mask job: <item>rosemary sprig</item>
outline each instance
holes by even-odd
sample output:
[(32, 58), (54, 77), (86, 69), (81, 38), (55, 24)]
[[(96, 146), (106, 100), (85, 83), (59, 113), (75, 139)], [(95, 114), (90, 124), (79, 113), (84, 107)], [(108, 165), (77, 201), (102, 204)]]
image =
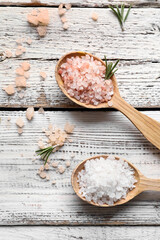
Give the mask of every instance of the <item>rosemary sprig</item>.
[(53, 150), (54, 149), (60, 145), (55, 145), (53, 146), (52, 146), (42, 149), (36, 151), (37, 155), (40, 155), (43, 161), (44, 160), (45, 161), (44, 166), (46, 164), (49, 157)]
[(118, 69), (115, 69), (119, 61), (118, 59), (114, 65), (113, 64), (111, 61), (109, 64), (108, 64), (106, 56), (104, 56), (105, 60), (106, 68), (105, 79), (110, 79), (113, 75)]
[(126, 5), (122, 4), (120, 10), (119, 8), (116, 4), (116, 7), (117, 11), (111, 6), (108, 7), (113, 11), (115, 15), (118, 19), (122, 29), (123, 32), (124, 30), (124, 24), (126, 21), (128, 17), (131, 7), (131, 5), (130, 5), (126, 14), (124, 18), (124, 10), (125, 6)]

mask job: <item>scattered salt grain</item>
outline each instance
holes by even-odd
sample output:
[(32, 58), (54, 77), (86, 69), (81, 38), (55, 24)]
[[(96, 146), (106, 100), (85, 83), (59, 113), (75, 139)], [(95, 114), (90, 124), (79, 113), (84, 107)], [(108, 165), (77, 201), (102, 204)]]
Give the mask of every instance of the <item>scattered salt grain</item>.
[(58, 164), (59, 163), (55, 161), (52, 163), (52, 167), (57, 168)]
[(71, 164), (70, 161), (66, 161), (65, 165), (66, 163), (66, 167), (70, 167)]
[(67, 122), (66, 123), (64, 129), (67, 133), (72, 133), (74, 129), (74, 125), (72, 125)]
[(46, 173), (42, 171), (41, 173), (40, 171), (40, 177), (43, 179), (47, 178), (46, 177)]
[(24, 76), (19, 76), (21, 77), (16, 77), (15, 81), (16, 85), (16, 87), (19, 87), (26, 88), (26, 80)]
[(24, 126), (24, 123), (22, 118), (20, 116), (16, 121), (16, 125), (21, 128)]
[(24, 71), (23, 68), (19, 67), (16, 69), (16, 74), (19, 75), (23, 76), (24, 75)]
[(4, 88), (5, 92), (9, 95), (13, 95), (15, 92), (14, 86), (10, 84), (9, 86), (8, 84), (8, 86)]
[(20, 99), (24, 98), (25, 93), (23, 92), (22, 92), (18, 94), (18, 96)]
[(29, 37), (26, 41), (27, 44), (30, 45), (31, 45), (32, 41), (31, 37), (30, 39)]
[(11, 58), (13, 55), (11, 51), (9, 50), (7, 50), (5, 51), (6, 55), (7, 58)]
[(92, 14), (92, 18), (95, 22), (96, 21), (98, 20), (98, 16), (97, 13), (93, 12)]
[(58, 12), (59, 16), (61, 16), (65, 14), (66, 12), (67, 11), (63, 8), (59, 9), (58, 8)]
[(134, 171), (128, 164), (128, 163), (122, 160), (115, 160), (115, 158), (111, 156), (107, 158), (102, 157), (94, 159), (88, 160), (85, 164), (83, 169), (78, 174), (78, 178), (77, 182), (79, 183), (79, 188), (80, 188), (79, 192), (87, 201), (91, 201), (91, 200), (100, 205), (106, 204), (113, 205), (117, 201), (123, 198), (126, 198), (127, 193), (135, 187), (136, 180), (134, 176)]
[(33, 118), (34, 114), (34, 108), (32, 107), (28, 107), (26, 111), (26, 116), (29, 121)]
[(38, 111), (40, 114), (44, 114), (45, 111), (44, 110), (41, 106)]
[(46, 79), (47, 75), (45, 72), (40, 72), (40, 76), (44, 79)]
[(71, 155), (71, 158), (74, 158), (75, 156), (75, 154), (73, 152)]
[(11, 117), (9, 117), (8, 116), (7, 121), (10, 121), (11, 119)]
[(30, 68), (30, 63), (26, 61), (25, 61), (21, 63), (21, 66), (24, 71), (28, 71)]
[(39, 169), (40, 172), (44, 171), (44, 166), (41, 166)]
[(47, 30), (46, 26), (38, 26), (37, 29), (37, 31), (40, 37), (44, 37), (46, 34)]
[(60, 174), (63, 174), (65, 171), (65, 169), (62, 165), (58, 167), (58, 170)]
[(62, 24), (63, 23), (67, 22), (67, 20), (65, 16), (62, 16), (61, 19)]
[(23, 132), (23, 128), (19, 127), (18, 129), (18, 133), (20, 136)]
[(105, 80), (105, 72), (106, 68), (102, 63), (102, 62), (95, 59), (91, 56), (89, 55), (85, 55), (87, 56), (77, 57), (79, 56), (68, 58), (67, 57), (66, 62), (64, 62), (59, 70), (59, 74), (60, 74), (63, 80), (65, 89), (70, 96), (78, 100), (87, 104), (97, 105), (104, 102), (108, 102), (111, 98), (114, 93), (113, 90), (113, 84), (111, 79), (107, 80)]
[(63, 25), (63, 29), (66, 30), (70, 27), (69, 26), (67, 22), (66, 21)]
[(24, 71), (24, 76), (27, 80), (30, 76), (30, 75), (28, 71), (27, 71), (25, 73)]
[(47, 162), (44, 166), (44, 168), (45, 170), (49, 170), (49, 164)]

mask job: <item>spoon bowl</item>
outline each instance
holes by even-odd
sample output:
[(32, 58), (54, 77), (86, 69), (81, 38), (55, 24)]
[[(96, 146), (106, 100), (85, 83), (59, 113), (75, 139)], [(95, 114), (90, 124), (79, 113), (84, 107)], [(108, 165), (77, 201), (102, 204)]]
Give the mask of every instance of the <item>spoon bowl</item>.
[[(110, 101), (113, 104), (109, 104), (114, 108), (118, 110), (124, 114), (140, 131), (149, 141), (159, 149), (160, 149), (160, 123), (153, 119), (145, 115), (138, 111), (126, 102), (125, 101), (120, 95), (115, 75), (114, 74), (111, 78), (114, 88), (114, 93)], [(110, 108), (111, 106), (109, 106), (107, 102), (102, 103), (96, 106), (89, 104), (83, 103), (70, 96), (65, 89), (63, 80), (60, 74), (59, 75), (59, 70), (62, 64), (65, 63), (67, 58), (75, 57), (77, 56), (81, 57), (86, 55), (90, 55), (92, 57), (96, 60), (100, 61), (104, 66), (106, 64), (99, 58), (89, 53), (78, 51), (76, 52), (71, 52), (61, 57), (56, 66), (55, 71), (55, 75), (58, 85), (64, 94), (71, 100), (77, 104), (83, 107), (93, 109), (99, 109)]]
[[(57, 82), (60, 88), (65, 95), (71, 100), (77, 104), (83, 107), (92, 109), (107, 108), (109, 107), (107, 102), (101, 103), (99, 105), (95, 106), (91, 104), (86, 104), (81, 102), (70, 96), (67, 92), (64, 87), (64, 83), (60, 74), (58, 73), (60, 68), (63, 63), (65, 63), (67, 58), (75, 57), (77, 56), (81, 57), (87, 55), (88, 55), (94, 58), (94, 60), (100, 61), (105, 67), (105, 63), (99, 58), (89, 53), (83, 52), (70, 52), (62, 57), (58, 62), (55, 69), (55, 74)], [(114, 101), (114, 98), (115, 94), (121, 95), (119, 93), (117, 82), (117, 81), (114, 75), (113, 75), (111, 79), (113, 83), (114, 89), (114, 95), (113, 95), (111, 100)]]
[[(83, 169), (85, 168), (84, 166), (86, 162), (93, 159), (102, 157), (106, 159), (107, 162), (107, 159), (108, 155), (98, 155), (100, 156), (95, 156), (87, 159), (78, 164), (74, 170), (73, 170), (71, 179), (72, 185), (73, 188), (78, 197), (79, 197), (84, 201), (92, 205), (102, 207), (111, 207), (124, 204), (125, 203), (126, 203), (138, 195), (142, 192), (146, 190), (149, 190), (160, 191), (160, 180), (158, 179), (151, 179), (147, 178), (144, 176), (142, 174), (135, 166), (128, 161), (124, 159), (121, 158), (124, 161), (128, 163), (130, 167), (134, 170), (134, 176), (137, 182), (133, 185), (135, 185), (135, 188), (129, 191), (127, 194), (126, 198), (124, 199), (119, 200), (112, 205), (105, 204), (101, 205), (98, 204), (93, 201), (87, 201), (79, 192), (80, 189), (77, 181), (78, 177), (78, 173)], [(119, 160), (120, 158), (120, 157), (115, 156), (115, 160)]]

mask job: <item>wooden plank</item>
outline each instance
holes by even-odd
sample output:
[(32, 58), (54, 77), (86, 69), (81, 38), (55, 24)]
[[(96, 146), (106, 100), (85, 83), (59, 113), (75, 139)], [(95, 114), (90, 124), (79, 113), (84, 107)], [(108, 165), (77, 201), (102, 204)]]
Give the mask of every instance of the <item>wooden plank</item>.
[(90, 239), (95, 240), (99, 239), (100, 240), (108, 239), (115, 240), (119, 239), (120, 240), (135, 240), (139, 239), (144, 240), (142, 239), (149, 240), (153, 239), (155, 240), (159, 240), (160, 236), (160, 229), (157, 227), (152, 227), (154, 226), (147, 227), (143, 226), (139, 227), (135, 226), (136, 227), (111, 227), (107, 226), (87, 227), (51, 227), (32, 227), (26, 226), (28, 227), (2, 227), (0, 228), (1, 234), (2, 239), (5, 240), (10, 239), (15, 240), (19, 240), (34, 239), (32, 240), (46, 239), (51, 240), (56, 239), (63, 240), (61, 239), (69, 240)]
[[(55, 67), (57, 61), (30, 60), (31, 68), (30, 73), (30, 77), (27, 81), (31, 88), (27, 88), (25, 92), (25, 97), (21, 99), (17, 91), (15, 95), (9, 96), (1, 89), (9, 84), (14, 84), (14, 80), (16, 76), (15, 70), (20, 64), (23, 60), (16, 60), (8, 59), (10, 60), (3, 61), (0, 65), (0, 80), (1, 78), (0, 87), (0, 107), (24, 107), (33, 105), (37, 107), (39, 106), (59, 108), (63, 107), (66, 108), (75, 107), (79, 107), (66, 98), (59, 88), (55, 79), (54, 71)], [(116, 75), (118, 80), (119, 87), (121, 95), (126, 101), (136, 107), (160, 107), (160, 97), (158, 93), (160, 92), (160, 84), (158, 80), (160, 63), (156, 63), (135, 61), (121, 61), (118, 71)], [(41, 69), (47, 73), (47, 77), (45, 81), (41, 80), (40, 73)]]
[[(0, 93), (1, 102), (0, 107), (25, 107), (29, 105), (51, 107), (78, 107), (67, 100), (58, 88), (54, 78), (54, 70), (57, 59), (65, 53), (74, 50), (79, 50), (80, 45), (82, 50), (92, 52), (102, 58), (105, 53), (111, 59), (122, 58), (119, 69), (116, 75), (118, 80), (121, 94), (129, 103), (136, 107), (160, 107), (159, 90), (159, 70), (160, 65), (159, 58), (160, 54), (159, 43), (159, 32), (157, 23), (159, 19), (160, 9), (133, 9), (129, 20), (130, 24), (127, 23), (126, 31), (122, 33), (117, 20), (109, 10), (105, 9), (98, 9), (96, 10), (100, 16), (99, 22), (95, 23), (88, 17), (91, 13), (93, 9), (79, 9), (75, 8), (68, 12), (71, 23), (73, 24), (67, 32), (63, 32), (60, 21), (57, 15), (57, 9), (50, 9), (51, 21), (47, 36), (39, 41), (35, 29), (29, 27), (26, 21), (26, 16), (31, 8), (1, 8), (2, 12), (0, 16), (2, 22), (0, 29), (4, 34), (0, 40), (2, 52), (9, 48), (15, 51), (16, 46), (15, 42), (17, 38), (22, 37), (26, 38), (30, 37), (34, 40), (30, 47), (25, 45), (27, 51), (25, 55), (18, 59), (6, 59), (1, 62), (0, 67), (0, 83), (1, 87), (14, 82), (15, 76), (15, 69), (23, 59), (30, 60), (31, 66), (31, 77), (28, 81), (32, 87), (26, 90), (26, 97), (22, 100), (16, 95), (8, 98), (1, 88)], [(40, 80), (39, 74), (41, 67), (48, 73), (48, 79), (44, 82)], [(93, 30), (97, 25), (96, 33), (90, 34)], [(15, 23), (13, 29), (13, 18)]]
[[(82, 160), (93, 155), (107, 153), (122, 156), (129, 160), (147, 176), (154, 178), (159, 178), (160, 156), (159, 150), (152, 146), (126, 118), (118, 112), (83, 112), (79, 111), (63, 112), (57, 111), (49, 112), (45, 112), (45, 115), (36, 112), (34, 119), (29, 123), (25, 118), (25, 112), (18, 111), (10, 112), (6, 111), (1, 113), (0, 135), (0, 151), (1, 157), (0, 166), (0, 225), (160, 225), (159, 203), (160, 195), (158, 192), (146, 192), (141, 194), (137, 198), (123, 206), (106, 209), (97, 208), (89, 205), (81, 201), (74, 193), (72, 189), (70, 180), (72, 171), (77, 164)], [(71, 161), (71, 167), (62, 175), (58, 174), (52, 167), (49, 171), (50, 181), (45, 181), (39, 178), (36, 174), (37, 170), (42, 163), (40, 160), (32, 161), (35, 158), (34, 153), (37, 148), (37, 142), (40, 137), (45, 138), (41, 129), (47, 127), (49, 123), (64, 127), (66, 120), (76, 125), (74, 133), (72, 137), (74, 143), (67, 143), (59, 152), (52, 156), (52, 159), (56, 159), (63, 165), (67, 159)], [(15, 122), (18, 116), (22, 116), (25, 122), (23, 135), (19, 136), (16, 129)], [(147, 111), (146, 114), (160, 121), (160, 111)], [(12, 117), (10, 125), (6, 123), (8, 117)], [(51, 181), (55, 179), (57, 184), (52, 186)], [(75, 153), (75, 158), (71, 160), (72, 153)]]
[[(0, 3), (1, 5), (8, 6), (16, 5), (19, 6), (30, 6), (34, 5), (43, 6), (57, 6), (62, 2), (59, 0), (40, 0), (42, 1), (34, 0), (1, 0)], [(125, 2), (123, 0), (115, 0), (111, 1), (99, 0), (100, 1), (92, 0), (79, 0), (81, 1), (73, 0), (63, 0), (63, 3), (70, 3), (75, 7), (106, 7), (110, 5), (114, 5), (117, 4), (119, 5), (123, 3)], [(135, 6), (142, 7), (150, 6), (155, 7), (159, 7), (160, 5), (160, 1), (158, 0), (137, 0), (131, 1), (133, 0), (128, 0), (124, 3), (127, 5), (131, 4), (134, 8)]]
[[(48, 27), (48, 32), (45, 38), (38, 39), (36, 28), (30, 27), (26, 20), (26, 16), (30, 12), (32, 8), (17, 7), (3, 8), (2, 6), (0, 18), (1, 22), (0, 30), (4, 33), (0, 40), (0, 44), (3, 51), (8, 48), (14, 51), (16, 47), (15, 41), (19, 38), (25, 38), (30, 37), (33, 39), (33, 43), (30, 48), (26, 46), (26, 52), (23, 57), (27, 59), (36, 59), (51, 60), (59, 58), (67, 52), (80, 50), (90, 52), (102, 58), (107, 55), (108, 59), (135, 60), (140, 60), (153, 62), (154, 61), (159, 61), (160, 52), (159, 43), (159, 21), (160, 9), (155, 8), (139, 9), (132, 9), (126, 25), (126, 31), (122, 32), (119, 23), (113, 14), (110, 9), (106, 9), (74, 8), (68, 11), (66, 15), (70, 24), (68, 31), (64, 31), (56, 8), (49, 8), (50, 17), (51, 21)], [(94, 22), (91, 18), (91, 14), (95, 10), (99, 16), (98, 22)]]

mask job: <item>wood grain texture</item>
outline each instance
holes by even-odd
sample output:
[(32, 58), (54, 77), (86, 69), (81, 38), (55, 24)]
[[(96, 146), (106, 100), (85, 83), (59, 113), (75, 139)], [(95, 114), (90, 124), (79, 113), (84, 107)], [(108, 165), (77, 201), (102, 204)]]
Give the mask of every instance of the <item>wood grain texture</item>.
[[(99, 154), (112, 154), (122, 156), (134, 164), (145, 176), (153, 178), (160, 178), (159, 170), (160, 166), (160, 154), (158, 150), (146, 140), (132, 124), (123, 116), (118, 112), (87, 112), (76, 111), (66, 112), (47, 112), (43, 115), (36, 112), (34, 119), (29, 123), (25, 118), (25, 113), (20, 111), (10, 112), (1, 112), (0, 137), (0, 156), (1, 154), (0, 169), (0, 225), (160, 225), (159, 204), (160, 194), (157, 192), (147, 192), (140, 194), (137, 198), (123, 206), (116, 207), (104, 210), (84, 203), (75, 195), (71, 186), (71, 173), (75, 166), (82, 160), (88, 157)], [(77, 126), (72, 137), (73, 143), (67, 143), (59, 152), (52, 156), (52, 159), (57, 159), (63, 166), (66, 159), (71, 161), (71, 167), (62, 175), (58, 174), (53, 168), (49, 171), (51, 181), (46, 181), (40, 179), (36, 173), (42, 162), (39, 160), (32, 162), (34, 153), (37, 148), (37, 142), (40, 137), (45, 138), (41, 129), (47, 127), (50, 122), (59, 126), (63, 126), (67, 120)], [(17, 117), (22, 116), (25, 122), (24, 133), (19, 137), (15, 124)], [(150, 111), (145, 113), (156, 120), (160, 121), (160, 111)], [(11, 123), (7, 125), (7, 119), (9, 115), (11, 118)], [(51, 180), (56, 180), (56, 185), (52, 187)], [(75, 158), (71, 160), (71, 154), (75, 153)]]
[(149, 240), (153, 239), (155, 240), (159, 240), (160, 236), (160, 232), (159, 227), (143, 227), (145, 226), (137, 227), (138, 226), (132, 227), (118, 227), (114, 226), (114, 228), (112, 227), (107, 226), (87, 227), (52, 227), (47, 226), (45, 227), (31, 227), (27, 226), (29, 227), (1, 227), (0, 230), (2, 239), (5, 240), (11, 239), (14, 240), (40, 240), (44, 239), (53, 240), (77, 240), (81, 239), (94, 240), (100, 239), (99, 240), (109, 239), (114, 240), (120, 239), (118, 240), (135, 240), (139, 239), (144, 240)]
[[(140, 60), (153, 62), (155, 61), (159, 61), (160, 52), (159, 43), (159, 21), (160, 9), (158, 8), (132, 9), (126, 23), (126, 31), (122, 32), (116, 17), (114, 15), (110, 9), (74, 8), (67, 12), (66, 16), (69, 22), (70, 26), (68, 30), (64, 31), (59, 17), (57, 8), (49, 8), (50, 19), (50, 23), (46, 37), (38, 40), (36, 29), (34, 27), (30, 27), (26, 20), (26, 16), (30, 12), (32, 8), (18, 7), (2, 7), (0, 10), (1, 14), (0, 15), (1, 24), (0, 29), (4, 33), (0, 40), (0, 45), (4, 48), (15, 49), (15, 42), (17, 38), (24, 37), (24, 38), (31, 37), (34, 41), (30, 48), (27, 48), (27, 50), (23, 57), (29, 59), (55, 59), (59, 58), (67, 52), (80, 50), (92, 53), (103, 59), (105, 54), (110, 59), (115, 59), (119, 58), (122, 60)], [(94, 22), (91, 18), (92, 11), (96, 11), (99, 16), (98, 22)]]
[[(68, 1), (69, 0), (63, 0), (63, 3), (68, 3), (68, 2), (72, 4), (72, 6), (77, 7), (101, 7), (99, 8), (110, 6), (108, 5), (113, 5), (117, 4), (119, 5), (123, 3), (124, 3), (124, 1), (122, 0), (112, 0), (114, 1), (106, 0), (97, 0), (99, 1), (93, 0), (79, 0), (81, 1), (76, 0), (72, 0)], [(62, 2), (59, 0), (39, 0), (41, 1), (35, 0), (1, 0), (0, 3), (1, 5), (8, 6), (14, 5), (21, 6), (28, 6), (32, 5), (45, 6), (57, 6)], [(159, 7), (160, 5), (160, 1), (158, 0), (129, 0), (125, 1), (125, 5), (127, 5), (132, 4), (133, 8), (134, 6), (143, 7), (151, 7), (149, 6)]]

